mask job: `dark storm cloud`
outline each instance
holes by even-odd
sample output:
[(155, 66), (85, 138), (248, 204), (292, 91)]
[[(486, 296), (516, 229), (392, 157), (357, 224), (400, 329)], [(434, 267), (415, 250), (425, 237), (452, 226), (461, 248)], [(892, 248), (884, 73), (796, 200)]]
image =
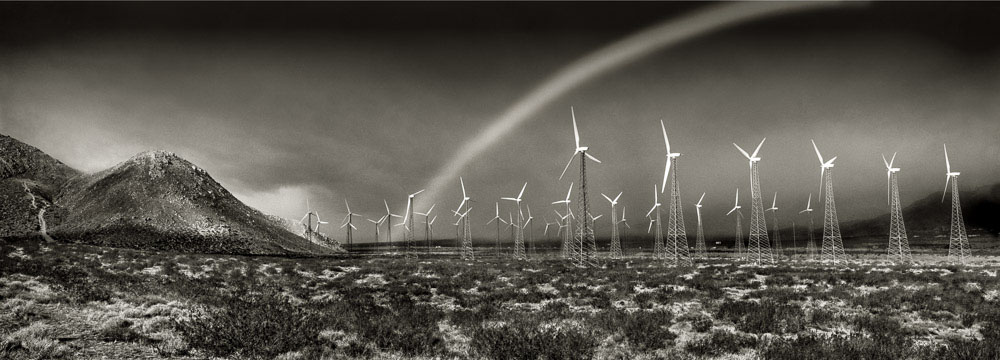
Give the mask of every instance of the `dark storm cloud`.
[[(343, 217), (342, 200), (349, 197), (355, 210), (377, 218), (383, 197), (401, 208), (405, 195), (423, 185), (458, 147), (541, 79), (585, 53), (657, 21), (680, 15), (703, 4), (649, 3), (431, 3), (227, 3), (211, 4), (129, 3), (0, 4), (0, 117), (0, 131), (26, 141), (85, 171), (98, 171), (150, 148), (170, 149), (202, 166), (241, 198), (265, 211), (298, 219), (308, 195), (322, 214)], [(943, 186), (941, 142), (949, 142), (953, 163), (963, 174), (963, 187), (991, 184), (997, 177), (1000, 77), (996, 40), (1000, 5), (974, 3), (877, 3), (757, 22), (704, 37), (622, 68), (567, 95), (465, 170), (466, 183), (477, 199), (477, 218), (489, 218), (494, 197), (515, 195), (524, 181), (530, 182), (526, 195), (536, 214), (551, 213), (549, 202), (562, 198), (570, 180), (555, 181), (573, 147), (568, 108), (575, 105), (584, 141), (604, 163), (591, 168), (592, 195), (622, 191), (634, 226), (651, 204), (651, 187), (662, 177), (663, 149), (657, 121), (665, 118), (674, 148), (682, 153), (680, 179), (686, 203), (706, 191), (706, 231), (728, 233), (727, 212), (737, 185), (746, 191), (745, 162), (730, 143), (750, 147), (767, 135), (762, 166), (763, 195), (777, 191), (787, 218), (818, 185), (818, 164), (807, 140), (814, 137), (826, 156), (838, 156), (836, 181), (843, 220), (883, 213), (884, 175), (878, 153), (900, 151), (902, 199), (910, 202)], [(442, 210), (456, 206), (460, 196), (457, 190), (436, 200)], [(597, 212), (607, 212), (605, 201), (598, 197)]]

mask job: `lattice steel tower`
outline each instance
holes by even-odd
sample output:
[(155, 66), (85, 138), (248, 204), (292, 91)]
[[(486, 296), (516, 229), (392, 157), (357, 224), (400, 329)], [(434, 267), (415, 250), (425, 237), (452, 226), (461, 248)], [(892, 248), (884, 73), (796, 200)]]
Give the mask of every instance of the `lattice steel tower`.
[(817, 248), (814, 241), (814, 225), (812, 213), (815, 210), (811, 208), (811, 193), (807, 201), (807, 205), (805, 209), (799, 212), (799, 214), (808, 213), (809, 218), (808, 237), (808, 241), (806, 247), (806, 254), (808, 260), (815, 260), (817, 256)]
[(948, 186), (948, 181), (955, 179), (951, 183), (952, 200), (951, 213), (951, 224), (949, 242), (949, 258), (965, 263), (967, 259), (971, 254), (969, 242), (963, 217), (960, 200), (958, 181), (959, 172), (952, 172), (950, 168), (950, 162), (948, 158), (946, 145), (944, 147), (947, 170), (947, 177), (945, 189), (946, 190), (942, 197), (942, 203), (947, 192)]
[(593, 220), (588, 216), (589, 212), (588, 191), (587, 186), (586, 171), (587, 155), (585, 149), (580, 152), (580, 177), (578, 197), (579, 211), (583, 220), (577, 222), (578, 227), (575, 242), (577, 249), (576, 257), (574, 261), (577, 266), (596, 266), (596, 243), (593, 228)]
[[(658, 197), (659, 191), (654, 183), (654, 204), (645, 217), (650, 218), (650, 228), (652, 228), (655, 222), (656, 230), (654, 234), (654, 242), (653, 255), (655, 259), (665, 259), (665, 250), (662, 231), (660, 211), (661, 203), (659, 203)], [(656, 213), (656, 217), (651, 219), (650, 215), (655, 211)], [(647, 232), (649, 232), (648, 228)]]
[(773, 229), (772, 235), (773, 245), (773, 252), (775, 256), (783, 256), (782, 248), (780, 240), (780, 232), (778, 223), (777, 212), (776, 200), (777, 192), (775, 192), (774, 197), (772, 203), (772, 207), (765, 210), (766, 211), (772, 211)]
[(826, 169), (825, 176), (825, 190), (826, 192), (824, 200), (824, 223), (821, 256), (822, 260), (837, 263), (842, 261), (846, 261), (846, 255), (844, 250), (842, 236), (841, 236), (833, 189), (832, 174), (832, 167)]
[(736, 258), (741, 260), (744, 259), (744, 248), (742, 238), (742, 216), (743, 218), (741, 207), (739, 204), (739, 190), (737, 187), (734, 207), (725, 215), (729, 216), (735, 212), (736, 214), (736, 236), (735, 240), (734, 247), (736, 254)]
[(887, 162), (883, 154), (883, 160), (887, 170), (887, 178), (888, 200), (890, 208), (890, 219), (889, 242), (887, 249), (887, 254), (888, 260), (900, 263), (912, 262), (912, 255), (909, 248), (908, 241), (902, 214), (902, 209), (899, 197), (897, 177), (900, 169), (892, 167), (896, 154), (894, 153), (891, 160)]
[(666, 261), (675, 266), (688, 266), (692, 265), (692, 261), (690, 257), (685, 225), (683, 216), (682, 205), (676, 171), (677, 160), (674, 160), (671, 165), (674, 175), (670, 180), (671, 193), (671, 200), (668, 218), (667, 231), (667, 238), (665, 244), (665, 249)]
[(607, 200), (608, 200), (611, 206), (611, 216), (610, 220), (611, 224), (611, 239), (609, 255), (610, 259), (621, 259), (622, 255), (618, 225), (621, 221), (617, 218), (617, 202), (622, 194), (621, 192), (613, 199), (602, 193), (601, 195)]
[(705, 241), (702, 220), (701, 213), (700, 211), (702, 206), (701, 204), (704, 198), (705, 194), (704, 192), (699, 200), (695, 205), (697, 217), (697, 231), (695, 249), (695, 255), (698, 259), (705, 260), (708, 258), (707, 253), (707, 247)]
[(758, 153), (764, 141), (766, 137), (758, 146), (751, 156), (736, 144), (733, 145), (749, 160), (750, 166), (751, 206), (750, 233), (748, 244), (748, 252), (747, 256), (750, 261), (755, 264), (773, 264), (774, 260), (769, 242), (763, 205), (761, 195), (759, 175), (759, 160)]

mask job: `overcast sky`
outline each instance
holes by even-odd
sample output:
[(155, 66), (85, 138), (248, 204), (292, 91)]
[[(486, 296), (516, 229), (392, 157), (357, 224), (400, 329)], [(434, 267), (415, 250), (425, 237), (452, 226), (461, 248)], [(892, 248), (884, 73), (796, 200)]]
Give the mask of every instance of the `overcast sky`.
[[(199, 165), (242, 200), (266, 212), (296, 219), (304, 215), (306, 196), (324, 219), (341, 222), (345, 197), (355, 211), (376, 219), (384, 213), (383, 198), (401, 212), (407, 194), (424, 186), (461, 145), (542, 80), (585, 54), (648, 26), (698, 10), (703, 4), (504, 3), (242, 4), (16, 4), (0, 3), (0, 132), (29, 143), (84, 172), (97, 172), (145, 150), (168, 149)], [(724, 217), (739, 186), (743, 207), (749, 208), (746, 161), (732, 145), (733, 141), (748, 149), (767, 136), (761, 155), (761, 188), (768, 203), (776, 190), (784, 222), (792, 220), (818, 186), (819, 164), (808, 140), (813, 137), (826, 157), (838, 156), (834, 175), (840, 220), (855, 220), (885, 213), (885, 172), (879, 154), (897, 152), (903, 206), (944, 187), (943, 142), (948, 144), (954, 171), (962, 171), (961, 186), (968, 191), (1000, 179), (1000, 41), (1000, 6), (991, 3), (878, 3), (762, 20), (709, 34), (659, 52), (589, 82), (555, 101), (462, 172), (475, 200), (474, 225), (490, 219), (497, 196), (514, 196), (527, 180), (526, 202), (538, 219), (553, 215), (550, 202), (561, 199), (577, 173), (574, 166), (563, 181), (557, 179), (574, 147), (569, 107), (574, 105), (584, 145), (604, 163), (587, 166), (595, 214), (611, 212), (600, 192), (613, 196), (621, 190), (632, 226), (646, 228), (642, 217), (652, 204), (652, 186), (661, 182), (664, 154), (658, 121), (664, 118), (674, 151), (682, 153), (678, 173), (690, 234), (694, 231), (694, 201), (706, 191), (704, 214), (707, 234), (730, 233), (732, 219)], [(450, 213), (462, 198), (455, 178), (453, 190), (433, 199), (419, 199), (418, 210), (437, 202), (437, 235), (454, 234)], [(488, 236), (492, 227), (474, 226), (476, 236)], [(371, 227), (366, 221), (359, 239), (370, 240)], [(598, 234), (608, 233), (608, 223), (598, 222)]]

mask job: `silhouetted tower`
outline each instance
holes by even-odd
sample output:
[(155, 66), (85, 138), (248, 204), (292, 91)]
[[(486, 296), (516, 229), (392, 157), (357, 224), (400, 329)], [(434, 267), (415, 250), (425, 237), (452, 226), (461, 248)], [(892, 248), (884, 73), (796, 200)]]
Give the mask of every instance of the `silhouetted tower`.
[(736, 254), (738, 259), (745, 260), (747, 255), (742, 236), (742, 217), (743, 219), (742, 211), (738, 211), (736, 219), (736, 233), (735, 244)]
[(619, 193), (616, 198), (612, 199), (606, 195), (602, 194), (605, 199), (608, 200), (611, 206), (611, 215), (610, 219), (611, 225), (611, 239), (609, 255), (610, 259), (621, 259), (622, 257), (618, 223), (622, 222), (617, 218), (617, 202), (622, 193)]
[(578, 253), (575, 262), (577, 266), (596, 266), (596, 243), (593, 230), (593, 222), (587, 214), (589, 214), (588, 190), (587, 186), (586, 169), (587, 157), (586, 150), (580, 151), (580, 177), (578, 197), (579, 211), (582, 215), (582, 221), (578, 221), (578, 226), (576, 243), (578, 248)]

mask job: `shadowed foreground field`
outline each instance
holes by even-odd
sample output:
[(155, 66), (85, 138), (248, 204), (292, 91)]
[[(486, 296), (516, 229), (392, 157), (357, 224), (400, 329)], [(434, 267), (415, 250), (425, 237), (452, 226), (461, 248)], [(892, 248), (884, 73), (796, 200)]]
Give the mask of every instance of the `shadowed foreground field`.
[(466, 263), (455, 259), (297, 258), (172, 254), (75, 245), (20, 241), (0, 245), (0, 358), (238, 358), (273, 359), (361, 358), (616, 359), (648, 358), (799, 359), (937, 359), (1000, 358), (1000, 284), (997, 260), (979, 258), (973, 265), (957, 266), (926, 263), (908, 268), (874, 263), (840, 267), (800, 262), (772, 267), (756, 267), (711, 260), (690, 268), (669, 268), (649, 259), (609, 262), (601, 269), (575, 269), (555, 260), (523, 262), (487, 260)]

